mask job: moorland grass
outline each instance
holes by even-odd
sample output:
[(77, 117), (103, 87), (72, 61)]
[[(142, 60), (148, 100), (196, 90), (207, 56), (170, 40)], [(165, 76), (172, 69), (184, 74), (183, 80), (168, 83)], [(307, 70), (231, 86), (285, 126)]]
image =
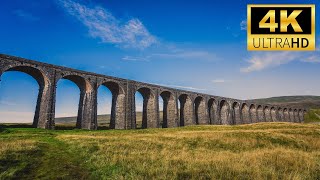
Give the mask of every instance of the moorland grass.
[(320, 109), (312, 109), (308, 110), (305, 116), (304, 121), (306, 123), (319, 123), (320, 121)]
[(0, 133), (0, 179), (116, 179), (320, 179), (320, 125), (310, 124), (278, 123), (259, 123), (257, 124), (230, 126), (194, 126), (179, 128), (159, 129), (123, 130), (104, 130), (96, 131), (74, 130), (59, 130), (53, 131), (28, 128), (13, 128), (9, 126), (2, 126)]

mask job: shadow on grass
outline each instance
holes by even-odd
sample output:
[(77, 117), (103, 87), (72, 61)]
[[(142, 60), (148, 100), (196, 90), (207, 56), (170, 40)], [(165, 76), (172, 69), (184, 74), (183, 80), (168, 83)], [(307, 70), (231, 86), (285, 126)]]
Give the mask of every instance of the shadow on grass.
[(97, 130), (110, 130), (110, 127), (108, 126), (98, 126)]
[[(13, 128), (33, 128), (37, 129), (31, 124), (0, 124), (0, 132), (2, 132), (6, 130), (6, 129)], [(56, 124), (54, 130), (80, 130), (76, 126), (67, 124)], [(97, 130), (111, 130), (111, 128), (107, 125), (101, 125), (103, 126), (98, 126)], [(141, 127), (142, 126), (137, 125), (136, 129), (145, 129)]]
[[(60, 125), (56, 125), (55, 128), (55, 130), (78, 130), (80, 129), (74, 126)], [(110, 127), (108, 126), (98, 126), (97, 130), (110, 130)]]
[(26, 128), (30, 129), (31, 128), (35, 128), (31, 125), (33, 124), (0, 124), (0, 133), (10, 132), (9, 129), (10, 128)]
[(3, 128), (36, 128), (31, 124), (0, 124), (0, 129)]
[(74, 126), (55, 126), (54, 130), (73, 130), (78, 129)]

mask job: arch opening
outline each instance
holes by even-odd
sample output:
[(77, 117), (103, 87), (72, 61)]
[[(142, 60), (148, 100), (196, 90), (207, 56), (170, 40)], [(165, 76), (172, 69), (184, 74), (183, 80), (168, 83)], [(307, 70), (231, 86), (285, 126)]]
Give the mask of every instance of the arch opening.
[(109, 88), (106, 88), (108, 87), (101, 85), (103, 86), (98, 87), (97, 96), (97, 119), (98, 129), (109, 129), (112, 115), (111, 116), (112, 98), (112, 93)]
[[(58, 129), (74, 129), (74, 119), (76, 119), (76, 128), (87, 129), (92, 129), (92, 126), (96, 126), (95, 122), (91, 122), (93, 119), (93, 107), (88, 108), (89, 103), (93, 103), (91, 101), (94, 94), (92, 93), (93, 89), (91, 85), (88, 80), (81, 76), (72, 74), (70, 75), (66, 75), (62, 74), (62, 78), (58, 79), (57, 86), (57, 91), (56, 102), (58, 102), (56, 105), (56, 110), (55, 117), (61, 117), (60, 112), (61, 111), (65, 113), (65, 116), (69, 116), (67, 122), (61, 122), (62, 127), (58, 127)], [(66, 87), (70, 87), (76, 85), (80, 92), (77, 96), (76, 93), (71, 93), (70, 90), (68, 96), (65, 95), (66, 91), (60, 90), (60, 84), (66, 85)], [(60, 106), (64, 106), (65, 108), (59, 110)], [(77, 114), (74, 114), (75, 109), (78, 109)], [(75, 101), (75, 100), (79, 100), (77, 106)], [(54, 120), (59, 122), (59, 118)], [(64, 103), (59, 104), (61, 100)], [(75, 91), (77, 90), (72, 90)]]
[(124, 105), (125, 97), (124, 92), (122, 88), (118, 83), (110, 81), (108, 81), (103, 83), (98, 87), (98, 108), (97, 106), (98, 116), (97, 121), (99, 130), (100, 129), (124, 129), (124, 121), (125, 115), (123, 109), (124, 111)]
[(135, 123), (134, 121), (135, 127), (136, 129), (140, 129), (142, 128), (143, 118), (143, 110), (144, 98), (142, 94), (138, 91), (136, 91), (135, 96)]
[(177, 113), (177, 105), (175, 99), (175, 98), (171, 92), (168, 91), (164, 91), (160, 93), (160, 95), (163, 101), (163, 120), (162, 127), (165, 128), (172, 127), (176, 127), (178, 122), (177, 121), (176, 117)]
[[(35, 72), (30, 71), (24, 71), (17, 69), (13, 68), (6, 71), (0, 76), (1, 79), (0, 84), (0, 124), (10, 124), (11, 127), (37, 127), (37, 123), (39, 116), (37, 112), (39, 97), (41, 97), (41, 90), (45, 83), (43, 82), (44, 78), (39, 77), (35, 77), (34, 73), (40, 75)], [(35, 69), (34, 69), (34, 71), (39, 71)]]
[[(136, 119), (134, 123), (135, 123), (136, 128), (152, 128), (159, 127), (158, 116), (157, 111), (157, 104), (155, 96), (151, 89), (145, 87), (141, 87), (143, 88), (138, 89), (135, 94), (136, 94), (135, 102), (136, 104), (136, 109), (135, 114), (136, 112)], [(139, 125), (139, 120), (141, 117), (141, 122)], [(142, 104), (142, 107), (138, 105)]]
[(66, 79), (60, 79), (57, 84), (56, 94), (55, 115), (55, 121), (56, 129), (69, 129), (80, 128), (81, 124), (81, 123), (78, 118), (79, 111), (80, 95), (81, 92), (79, 87), (75, 83), (70, 80)]
[[(48, 90), (49, 83), (50, 84), (48, 79), (44, 72), (36, 67), (34, 67), (23, 65), (19, 65), (21, 66), (16, 66), (3, 69), (0, 75), (0, 79), (3, 74), (10, 73), (21, 73), (26, 74), (32, 77), (37, 83), (39, 88), (38, 87), (38, 92), (35, 111), (34, 110), (34, 115), (32, 115), (31, 110), (27, 110), (31, 112), (29, 112), (29, 116), (33, 116), (33, 120), (32, 125), (34, 127), (38, 127), (43, 128), (47, 127), (48, 123), (53, 123), (48, 121), (47, 122), (48, 109), (44, 109), (47, 107), (44, 101), (42, 101), (42, 100), (47, 98), (48, 94), (47, 90)], [(8, 115), (8, 117), (13, 117), (10, 115)], [(23, 88), (18, 88), (21, 89), (25, 89)]]

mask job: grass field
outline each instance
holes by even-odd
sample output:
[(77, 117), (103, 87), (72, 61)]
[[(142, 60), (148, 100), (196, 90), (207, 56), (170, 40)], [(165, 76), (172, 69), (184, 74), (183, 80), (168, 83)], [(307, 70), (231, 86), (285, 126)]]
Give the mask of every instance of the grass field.
[(129, 179), (256, 179), (320, 179), (320, 125), (312, 124), (272, 123), (260, 123), (256, 124), (235, 126), (195, 126), (167, 129), (115, 130), (87, 131), (83, 130), (59, 130), (55, 131), (27, 128), (17, 128), (10, 126), (2, 125), (0, 131), (0, 179)]

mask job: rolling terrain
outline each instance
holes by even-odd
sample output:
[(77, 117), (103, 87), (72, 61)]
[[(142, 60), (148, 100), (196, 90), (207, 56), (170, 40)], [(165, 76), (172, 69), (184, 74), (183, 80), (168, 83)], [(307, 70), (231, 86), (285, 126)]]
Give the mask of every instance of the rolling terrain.
[(251, 100), (251, 101), (263, 104), (285, 105), (287, 105), (300, 106), (309, 109), (320, 109), (320, 96), (282, 96), (280, 97), (275, 97), (260, 99), (255, 99)]
[(270, 104), (284, 106), (289, 105), (303, 107), (309, 110), (305, 116), (305, 123), (320, 123), (320, 96), (282, 96), (280, 97), (274, 97), (262, 99), (256, 99), (250, 100), (257, 103), (266, 104)]

